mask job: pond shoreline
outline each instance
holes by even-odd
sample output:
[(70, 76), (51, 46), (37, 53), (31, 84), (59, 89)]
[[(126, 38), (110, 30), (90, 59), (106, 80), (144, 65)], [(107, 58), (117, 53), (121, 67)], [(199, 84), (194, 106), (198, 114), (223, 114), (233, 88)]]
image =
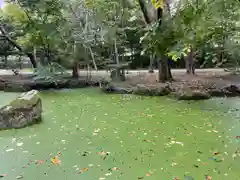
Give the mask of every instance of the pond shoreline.
[(105, 93), (128, 94), (133, 94), (147, 96), (168, 96), (175, 99), (180, 100), (199, 100), (208, 99), (212, 97), (236, 97), (240, 96), (240, 83), (238, 83), (238, 77), (235, 74), (234, 77), (237, 81), (233, 81), (231, 75), (225, 76), (223, 78), (231, 78), (228, 81), (222, 80), (218, 77), (217, 78), (212, 76), (208, 77), (198, 76), (182, 76), (174, 77), (174, 81), (169, 82), (165, 83), (160, 83), (155, 80), (155, 75), (148, 74), (144, 76), (144, 78), (137, 76), (132, 76), (128, 77), (126, 81), (120, 82), (110, 82), (103, 78), (97, 77), (87, 78), (89, 77), (74, 78), (68, 77), (60, 78), (56, 80), (39, 80), (34, 79), (33, 75), (22, 75), (18, 76), (10, 75), (0, 76), (0, 90), (7, 92), (24, 92), (29, 91), (33, 89), (37, 90), (60, 89), (69, 88), (69, 89), (89, 87), (99, 87), (101, 82), (100, 90)]
[(174, 82), (176, 83), (160, 83), (157, 85), (138, 84), (135, 86), (124, 86), (123, 84), (109, 83), (102, 87), (102, 91), (106, 93), (127, 94), (133, 94), (145, 96), (166, 96), (179, 100), (200, 100), (209, 99), (212, 97), (239, 97), (240, 95), (240, 87), (237, 85), (233, 84), (219, 87), (209, 86), (205, 86), (202, 84), (198, 85), (202, 87), (195, 87), (191, 84), (178, 83)]

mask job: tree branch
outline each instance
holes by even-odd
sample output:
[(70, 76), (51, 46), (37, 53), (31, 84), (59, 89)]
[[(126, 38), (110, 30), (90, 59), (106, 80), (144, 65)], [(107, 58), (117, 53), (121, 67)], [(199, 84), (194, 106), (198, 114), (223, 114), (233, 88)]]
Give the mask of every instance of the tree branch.
[(21, 52), (22, 52), (28, 56), (34, 68), (38, 67), (37, 66), (37, 64), (32, 53), (31, 53), (24, 51), (24, 49), (13, 40), (7, 33), (4, 27), (2, 26), (4, 25), (0, 25), (0, 30), (2, 34), (10, 44), (11, 44), (15, 47)]

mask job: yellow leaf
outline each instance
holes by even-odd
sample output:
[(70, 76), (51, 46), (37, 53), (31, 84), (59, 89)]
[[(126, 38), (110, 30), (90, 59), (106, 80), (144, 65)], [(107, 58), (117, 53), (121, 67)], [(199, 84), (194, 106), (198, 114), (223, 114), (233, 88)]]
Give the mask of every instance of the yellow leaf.
[(59, 156), (54, 156), (56, 157), (51, 158), (51, 162), (55, 165), (59, 165), (61, 162), (58, 157)]
[(164, 0), (152, 0), (152, 3), (155, 9), (162, 8), (163, 8), (164, 4)]

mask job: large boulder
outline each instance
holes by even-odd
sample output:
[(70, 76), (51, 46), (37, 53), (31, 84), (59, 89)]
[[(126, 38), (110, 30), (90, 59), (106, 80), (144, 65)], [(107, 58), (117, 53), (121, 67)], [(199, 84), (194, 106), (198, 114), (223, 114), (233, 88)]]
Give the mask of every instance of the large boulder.
[(19, 97), (12, 101), (7, 105), (1, 108), (0, 109), (0, 129), (20, 128), (25, 127), (32, 124), (37, 123), (41, 121), (42, 105), (41, 99), (40, 99), (38, 91), (34, 90), (29, 91), (29, 92), (21, 94)]

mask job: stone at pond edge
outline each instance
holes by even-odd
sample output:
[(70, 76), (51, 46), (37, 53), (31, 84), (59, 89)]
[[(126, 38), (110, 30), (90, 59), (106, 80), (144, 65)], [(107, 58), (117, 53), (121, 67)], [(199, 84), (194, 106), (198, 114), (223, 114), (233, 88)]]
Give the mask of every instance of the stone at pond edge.
[(114, 84), (115, 83), (106, 82), (102, 84), (101, 90), (106, 93), (110, 93), (125, 94), (132, 94), (133, 92), (134, 91), (130, 88), (120, 87), (119, 86)]
[(166, 84), (159, 86), (152, 86), (154, 85), (150, 86), (151, 85), (147, 86), (140, 84), (138, 84), (136, 88), (134, 88), (133, 93), (139, 95), (157, 96), (161, 96), (168, 95), (171, 91), (171, 90), (167, 84)]
[(22, 128), (32, 124), (40, 122), (42, 119), (41, 115), (42, 111), (42, 104), (38, 91), (34, 90), (33, 90), (26, 93), (21, 94), (19, 97), (12, 101), (7, 105), (1, 108), (0, 111), (0, 129), (1, 129)]
[[(37, 80), (31, 79), (27, 79), (19, 81), (7, 81), (9, 80), (4, 81), (0, 81), (0, 90), (2, 90), (6, 92), (25, 92), (29, 91), (33, 89), (38, 90), (52, 89), (71, 88), (80, 88), (94, 86), (99, 86), (99, 81), (93, 80), (79, 79), (75, 79), (71, 78), (67, 79), (61, 78), (63, 79), (58, 79), (53, 81), (49, 80), (40, 80), (42, 79)], [(105, 80), (101, 80), (101, 82), (105, 82)]]
[(177, 92), (173, 92), (170, 94), (173, 98), (174, 97), (179, 100), (199, 100), (210, 99), (211, 96), (210, 95), (206, 90), (202, 89), (193, 89), (187, 88), (183, 88), (176, 91)]
[(170, 87), (166, 84), (159, 86), (147, 86), (140, 84), (139, 84), (135, 87), (125, 87), (120, 84), (110, 82), (110, 83), (103, 84), (102, 89), (103, 92), (108, 93), (126, 94), (147, 95), (145, 96), (161, 96), (168, 95), (171, 91)]
[(213, 87), (209, 88), (209, 92), (211, 96), (218, 97), (225, 97), (223, 96), (230, 97), (235, 97), (240, 96), (240, 89), (239, 85), (229, 84), (231, 85), (227, 85), (223, 87)]

